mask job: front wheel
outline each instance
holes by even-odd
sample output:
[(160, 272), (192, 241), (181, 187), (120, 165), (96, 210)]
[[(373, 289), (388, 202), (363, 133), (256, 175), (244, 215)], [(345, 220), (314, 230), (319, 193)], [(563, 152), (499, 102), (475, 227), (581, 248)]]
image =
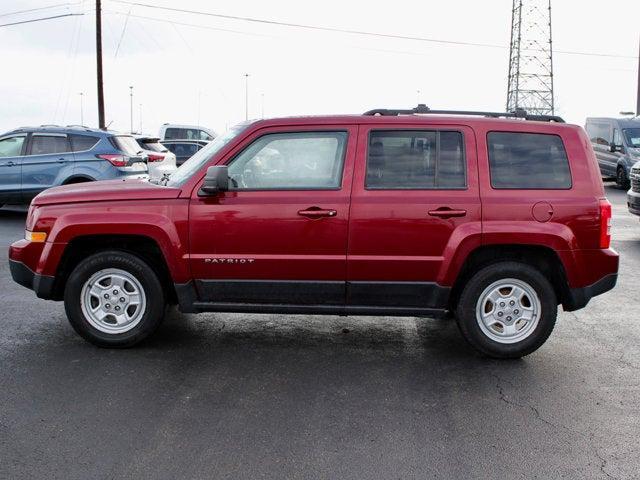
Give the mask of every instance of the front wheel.
[(630, 188), (630, 182), (626, 172), (624, 168), (622, 167), (618, 167), (616, 177), (616, 185), (620, 188), (626, 190)]
[(136, 255), (120, 251), (105, 251), (90, 256), (78, 264), (71, 274), (66, 284), (64, 295), (65, 308), (69, 321), (76, 332), (91, 343), (104, 347), (130, 347), (145, 339), (155, 331), (163, 319), (165, 308), (165, 296), (158, 276), (148, 264)]
[(514, 262), (501, 262), (483, 268), (472, 277), (464, 288), (461, 295), (457, 311), (457, 321), (460, 331), (468, 342), (479, 352), (494, 358), (519, 358), (535, 351), (547, 340), (554, 327), (557, 314), (557, 298), (552, 285), (540, 271), (526, 264)]

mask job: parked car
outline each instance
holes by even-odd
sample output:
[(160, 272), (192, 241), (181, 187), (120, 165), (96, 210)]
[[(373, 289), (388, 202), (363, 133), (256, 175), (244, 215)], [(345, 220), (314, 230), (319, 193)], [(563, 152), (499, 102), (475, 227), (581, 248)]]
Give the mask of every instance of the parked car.
[(616, 184), (621, 188), (628, 189), (630, 169), (640, 158), (640, 118), (631, 119), (603, 118), (587, 118), (585, 127), (589, 135), (603, 177), (616, 178)]
[(358, 315), (424, 316), (447, 311), (454, 313), (463, 336), (480, 352), (495, 357), (512, 358), (529, 354), (541, 346), (553, 330), (559, 304), (568, 312), (585, 307), (591, 298), (615, 287), (619, 256), (610, 246), (611, 211), (588, 139), (582, 127), (562, 123), (558, 117), (480, 112), (477, 117), (419, 107), (409, 110), (373, 110), (361, 116), (302, 117), (245, 122), (218, 137), (179, 168), (164, 186), (146, 182), (102, 183), (87, 188), (57, 187), (34, 198), (27, 217), (25, 238), (10, 246), (10, 270), (15, 281), (34, 290), (39, 298), (63, 300), (70, 323), (83, 338), (103, 347), (129, 347), (149, 336), (160, 324), (167, 304), (177, 304), (183, 312), (235, 312)]
[(144, 158), (140, 156), (141, 150), (133, 137), (112, 132), (74, 126), (42, 126), (38, 127), (23, 127), (0, 135), (0, 204), (12, 204), (29, 203), (34, 196), (46, 189), (54, 186), (125, 177), (147, 177), (147, 168)]
[(203, 141), (197, 141), (177, 140), (175, 141), (163, 141), (162, 144), (164, 146), (175, 155), (177, 167), (181, 165), (207, 144), (209, 142)]
[(640, 160), (632, 168), (630, 174), (630, 189), (627, 194), (627, 203), (630, 213), (640, 216)]
[(196, 140), (208, 142), (214, 139), (216, 135), (214, 131), (205, 127), (200, 126), (171, 124), (166, 123), (161, 126), (159, 133), (160, 140), (163, 142), (166, 140)]
[(176, 156), (163, 145), (159, 142), (159, 138), (139, 135), (135, 137), (138, 144), (143, 150), (142, 154), (147, 158), (148, 170), (151, 181), (159, 181), (171, 174), (177, 169), (176, 160)]

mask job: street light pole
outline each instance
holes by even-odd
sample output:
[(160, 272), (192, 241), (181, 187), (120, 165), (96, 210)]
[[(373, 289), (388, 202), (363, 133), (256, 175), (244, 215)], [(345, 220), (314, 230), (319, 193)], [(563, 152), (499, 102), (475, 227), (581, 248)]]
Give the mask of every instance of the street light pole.
[(264, 119), (264, 93), (261, 93), (261, 118)]
[(133, 86), (129, 86), (130, 90), (130, 133), (134, 134), (133, 133)]
[(81, 92), (79, 93), (80, 99), (80, 112), (81, 120), (80, 125), (84, 125), (83, 116), (83, 92)]
[(142, 124), (143, 126), (142, 119), (142, 105), (140, 102), (139, 107), (139, 133), (142, 134)]
[(102, 55), (101, 12), (101, 0), (96, 0), (96, 49), (97, 71), (97, 85), (98, 107), (98, 125), (99, 129), (106, 129), (105, 122), (104, 102), (103, 83)]
[(637, 92), (637, 101), (636, 112), (636, 116), (640, 117), (640, 40), (639, 42), (639, 46), (638, 65), (638, 71)]
[(245, 75), (245, 120), (248, 120), (248, 108), (249, 110), (248, 103), (248, 83), (249, 75), (247, 72)]

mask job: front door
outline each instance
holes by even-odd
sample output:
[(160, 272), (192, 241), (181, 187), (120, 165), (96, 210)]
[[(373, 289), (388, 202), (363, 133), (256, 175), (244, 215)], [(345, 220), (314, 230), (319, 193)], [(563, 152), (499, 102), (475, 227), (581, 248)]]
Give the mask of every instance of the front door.
[[(352, 308), (383, 307), (388, 309), (425, 308), (441, 308), (448, 297), (450, 283), (445, 274), (454, 252), (480, 244), (481, 226), (481, 205), (479, 195), (475, 138), (471, 129), (461, 125), (405, 126), (391, 125), (360, 126), (357, 164), (353, 187), (349, 234), (348, 265), (348, 303)], [(470, 244), (461, 246), (462, 239)]]
[[(50, 133), (32, 133), (30, 140), (27, 155), (24, 159), (22, 169), (22, 181), (23, 201), (28, 202), (36, 195), (45, 189), (59, 184), (61, 176), (66, 178), (73, 173), (73, 162), (74, 158), (69, 140), (66, 134)], [(60, 175), (63, 170), (68, 173), (64, 175)]]
[(21, 194), (21, 168), (24, 151), (26, 147), (26, 134), (17, 134), (15, 135), (10, 135), (0, 138), (0, 205), (7, 203), (19, 202)]
[(190, 210), (190, 266), (201, 301), (212, 303), (226, 303), (331, 306), (343, 306), (345, 297), (347, 236), (350, 194), (357, 127), (340, 125), (335, 127), (299, 128), (269, 128), (258, 131), (218, 163), (229, 166), (230, 190), (211, 197), (198, 196), (197, 189), (192, 195)]

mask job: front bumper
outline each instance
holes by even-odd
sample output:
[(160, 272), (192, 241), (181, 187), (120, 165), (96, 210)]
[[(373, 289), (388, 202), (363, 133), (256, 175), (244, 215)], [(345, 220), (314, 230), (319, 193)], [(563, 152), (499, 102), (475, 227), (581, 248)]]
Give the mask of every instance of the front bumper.
[(10, 259), (9, 261), (11, 274), (14, 281), (19, 284), (34, 291), (39, 298), (47, 299), (51, 299), (53, 295), (55, 277), (37, 274), (34, 272), (22, 262)]
[(640, 216), (640, 193), (629, 190), (627, 194), (627, 205), (630, 212), (635, 215)]

